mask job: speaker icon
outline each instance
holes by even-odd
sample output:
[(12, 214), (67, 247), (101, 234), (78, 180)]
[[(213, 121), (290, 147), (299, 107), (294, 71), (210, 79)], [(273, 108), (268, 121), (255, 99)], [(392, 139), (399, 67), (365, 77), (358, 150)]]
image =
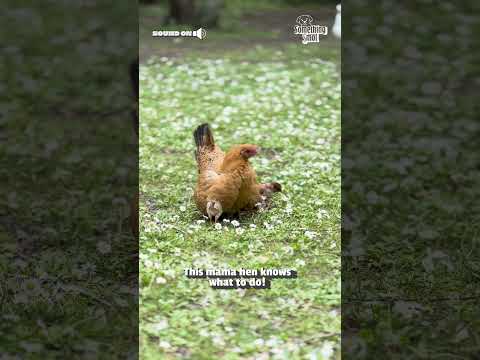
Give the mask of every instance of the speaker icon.
[(199, 29), (192, 32), (192, 36), (194, 36), (200, 39), (202, 39), (206, 37), (206, 33), (205, 29), (201, 28), (199, 28)]

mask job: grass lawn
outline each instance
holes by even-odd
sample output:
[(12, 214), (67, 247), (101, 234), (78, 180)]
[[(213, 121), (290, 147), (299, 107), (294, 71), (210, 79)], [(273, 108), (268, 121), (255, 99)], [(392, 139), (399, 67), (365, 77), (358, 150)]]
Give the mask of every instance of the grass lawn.
[(103, 1), (87, 6), (83, 3), (55, 3), (31, 4), (10, 1), (5, 7), (2, 45), (5, 49), (3, 71), (5, 75), (2, 87), (3, 109), (0, 118), (0, 185), (3, 190), (0, 196), (0, 359), (57, 359), (102, 358), (118, 359), (135, 350), (138, 318), (137, 313), (135, 252), (137, 245), (126, 222), (129, 200), (137, 188), (136, 153), (137, 147), (131, 124), (131, 89), (128, 76), (128, 61), (135, 59), (137, 39), (134, 33), (124, 33), (136, 28), (136, 19), (132, 19), (132, 4), (127, 2), (113, 7)]
[[(262, 359), (266, 358), (295, 359), (339, 358), (340, 330), (340, 77), (338, 70), (339, 50), (315, 44), (304, 46), (300, 42), (280, 48), (258, 47), (243, 53), (231, 52), (215, 57), (195, 53), (181, 59), (152, 57), (140, 66), (140, 338), (142, 359), (171, 359), (181, 357), (195, 359)], [(275, 195), (272, 209), (239, 219), (239, 227), (225, 221), (219, 229), (206, 222), (196, 208), (192, 198), (197, 172), (194, 157), (193, 129), (204, 121), (210, 123), (216, 140), (225, 151), (230, 145), (247, 142), (260, 145), (264, 152), (251, 160), (262, 182), (279, 181), (285, 191)], [(274, 279), (269, 290), (212, 290), (206, 279), (189, 279), (184, 276), (184, 268), (289, 268), (298, 270), (298, 279)]]

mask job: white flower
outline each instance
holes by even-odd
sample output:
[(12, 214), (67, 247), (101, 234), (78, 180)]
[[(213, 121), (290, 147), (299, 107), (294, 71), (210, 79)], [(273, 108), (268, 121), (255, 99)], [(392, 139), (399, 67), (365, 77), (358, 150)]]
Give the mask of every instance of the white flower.
[(175, 271), (171, 269), (167, 269), (169, 270), (164, 270), (163, 272), (165, 276), (172, 278), (175, 276)]
[(244, 296), (246, 292), (246, 289), (244, 289), (238, 288), (240, 289), (236, 289), (237, 295), (237, 296), (241, 297), (245, 297)]
[(151, 328), (156, 332), (158, 332), (168, 328), (169, 327), (168, 320), (164, 319), (162, 319), (157, 322), (152, 324), (151, 323)]
[(24, 293), (18, 293), (16, 294), (15, 294), (13, 299), (13, 303), (18, 304), (24, 304), (28, 303), (28, 296)]
[(442, 87), (440, 83), (431, 81), (423, 84), (421, 88), (422, 92), (427, 95), (437, 95), (442, 91)]
[(332, 357), (334, 351), (333, 350), (333, 343), (328, 341), (324, 343), (320, 351), (321, 355), (322, 355), (322, 359), (328, 359)]
[(152, 267), (153, 267), (154, 263), (150, 260), (146, 260), (145, 259), (144, 264), (147, 268)]
[(170, 342), (169, 344), (167, 341), (161, 340), (159, 343), (159, 347), (164, 348), (162, 349), (167, 349), (171, 348)]
[(199, 225), (205, 223), (205, 220), (197, 220), (196, 223), (197, 224)]
[(264, 225), (267, 230), (269, 230), (273, 229), (273, 226), (270, 224), (266, 222), (264, 222)]
[(366, 195), (367, 202), (371, 204), (378, 204), (380, 200), (380, 198), (377, 194), (377, 193), (373, 191), (369, 191)]
[(97, 250), (102, 254), (106, 254), (111, 252), (111, 247), (110, 243), (104, 241), (100, 241), (97, 245)]
[(234, 220), (230, 223), (235, 227), (239, 227), (240, 225), (240, 223), (238, 221)]
[(284, 249), (284, 252), (287, 254), (292, 255), (294, 253), (294, 249), (290, 246), (286, 246)]
[(252, 229), (256, 229), (256, 225), (255, 224), (251, 224), (248, 226)]
[(207, 337), (211, 334), (206, 329), (202, 328), (199, 332), (199, 335), (203, 337)]
[(30, 294), (31, 295), (39, 295), (42, 291), (42, 287), (40, 281), (36, 279), (27, 279), (22, 283), (22, 288), (25, 292)]
[(254, 342), (255, 345), (259, 347), (263, 346), (265, 342), (264, 341), (263, 339), (256, 339)]
[(223, 219), (223, 222), (228, 223), (230, 223), (230, 220), (228, 219)]
[(231, 333), (235, 330), (234, 329), (228, 326), (226, 326), (225, 329), (226, 332)]
[(239, 228), (235, 229), (235, 232), (239, 235), (241, 235), (244, 231), (244, 229), (242, 228)]
[(334, 317), (338, 316), (338, 310), (334, 309), (332, 310), (328, 313), (330, 315), (328, 316)]
[(423, 308), (419, 303), (413, 302), (401, 301), (397, 301), (393, 307), (393, 311), (402, 315), (407, 318), (410, 318), (420, 313)]
[(266, 345), (269, 347), (273, 347), (277, 346), (277, 345), (279, 342), (277, 338), (273, 337), (270, 338), (270, 339), (266, 341)]
[(19, 344), (23, 349), (29, 353), (36, 353), (41, 352), (44, 348), (44, 346), (42, 344), (38, 343), (34, 343), (23, 341), (22, 340)]
[(220, 223), (216, 223), (215, 225), (215, 229), (217, 230), (221, 230), (222, 229), (222, 225)]
[[(457, 326), (457, 333), (453, 341), (457, 343), (469, 338), (469, 332), (467, 327), (466, 326), (462, 327), (462, 324), (461, 324)], [(459, 330), (460, 328), (460, 332)]]
[(307, 231), (309, 230), (305, 231), (304, 235), (310, 239), (311, 239), (311, 240), (315, 238), (317, 234), (315, 232), (311, 231)]
[(164, 284), (168, 281), (165, 278), (161, 277), (157, 277), (155, 280), (156, 283), (159, 284)]
[(320, 209), (317, 214), (317, 218), (320, 219), (324, 218), (324, 217), (328, 214), (326, 210), (322, 209)]
[(425, 229), (421, 231), (417, 234), (423, 239), (432, 240), (439, 236), (439, 233), (436, 231), (432, 229)]
[(432, 251), (429, 247), (427, 250), (427, 255), (422, 261), (422, 263), (424, 267), (427, 272), (432, 272), (434, 269), (434, 265), (437, 264), (442, 264), (446, 266), (448, 271), (452, 271), (453, 269), (453, 265), (451, 261), (449, 256), (443, 252), (439, 250), (436, 250)]
[(222, 336), (218, 335), (216, 335), (212, 337), (212, 341), (215, 345), (220, 346), (224, 346), (225, 344), (225, 342)]
[(304, 260), (300, 259), (297, 259), (295, 262), (296, 265), (300, 267), (305, 266), (305, 264), (306, 264)]

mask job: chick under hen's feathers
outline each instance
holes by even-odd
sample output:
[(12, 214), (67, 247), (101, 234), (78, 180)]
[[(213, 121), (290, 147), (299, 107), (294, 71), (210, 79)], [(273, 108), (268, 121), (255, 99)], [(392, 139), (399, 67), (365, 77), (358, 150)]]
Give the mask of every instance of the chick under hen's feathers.
[(255, 145), (247, 144), (234, 146), (225, 154), (215, 143), (210, 127), (206, 124), (202, 124), (195, 130), (194, 135), (196, 147), (195, 153), (198, 167), (198, 178), (194, 196), (197, 206), (201, 212), (216, 221), (223, 214), (234, 214), (244, 210), (251, 210), (255, 208), (256, 204), (261, 203), (274, 192), (281, 191), (281, 187), (279, 183), (258, 184), (255, 171), (248, 160), (257, 154), (259, 148)]

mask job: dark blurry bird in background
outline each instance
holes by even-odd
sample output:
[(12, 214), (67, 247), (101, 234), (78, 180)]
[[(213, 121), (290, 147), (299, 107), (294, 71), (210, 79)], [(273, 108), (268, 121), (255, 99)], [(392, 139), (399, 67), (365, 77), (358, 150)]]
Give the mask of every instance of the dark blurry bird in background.
[[(136, 107), (132, 111), (132, 120), (135, 133), (138, 138), (139, 132), (138, 102), (139, 98), (139, 60), (137, 57), (136, 61), (132, 62), (130, 66), (130, 78), (132, 87), (136, 101)], [(139, 207), (138, 202), (139, 200), (138, 191), (131, 202), (130, 207), (130, 226), (134, 235), (138, 240), (139, 232)]]

